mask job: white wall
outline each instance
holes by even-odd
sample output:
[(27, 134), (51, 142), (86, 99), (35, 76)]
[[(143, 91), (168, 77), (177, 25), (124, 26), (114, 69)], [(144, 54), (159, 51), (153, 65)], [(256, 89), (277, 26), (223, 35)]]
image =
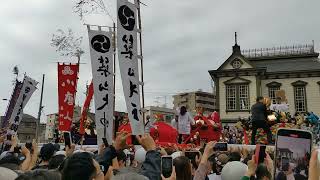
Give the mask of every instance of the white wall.
[(292, 83), (299, 80), (304, 81), (309, 83), (306, 86), (307, 105), (308, 111), (311, 111), (319, 115), (320, 115), (320, 87), (317, 83), (320, 79), (319, 77), (313, 77), (309, 78), (296, 78), (280, 79), (262, 80), (261, 84), (262, 88), (262, 95), (268, 97), (268, 89), (266, 85), (267, 84), (273, 81), (281, 83), (283, 85), (279, 88), (285, 90), (287, 99), (288, 99), (290, 113), (293, 114), (295, 113), (294, 94), (294, 87), (290, 84)]

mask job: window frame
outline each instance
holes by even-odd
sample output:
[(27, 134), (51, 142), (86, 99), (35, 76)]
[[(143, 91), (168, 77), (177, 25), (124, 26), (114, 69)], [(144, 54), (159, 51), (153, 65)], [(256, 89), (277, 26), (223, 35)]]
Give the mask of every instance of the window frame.
[[(268, 96), (272, 101), (273, 104), (277, 104), (275, 94), (276, 91), (281, 89), (282, 84), (278, 82), (274, 81), (271, 82), (265, 85), (268, 87)], [(273, 93), (274, 97), (271, 97), (271, 92), (273, 91)], [(276, 90), (272, 90), (272, 89), (276, 89)]]
[[(307, 89), (306, 87), (308, 83), (307, 82), (301, 81), (300, 80), (292, 83), (294, 96), (294, 100), (295, 110), (296, 112), (303, 113), (308, 112), (307, 99), (307, 92), (306, 94)], [(304, 92), (303, 91), (304, 107), (304, 111), (298, 111), (297, 102), (297, 92), (298, 88), (302, 88)]]
[[(250, 88), (249, 83), (233, 83), (235, 84), (229, 83), (231, 84), (226, 84), (225, 91), (226, 89), (226, 112), (250, 112)], [(247, 89), (247, 97), (248, 109), (241, 109), (241, 105), (240, 88), (241, 86), (245, 86)], [(229, 99), (228, 94), (228, 87), (230, 87), (233, 86), (235, 87), (235, 109), (229, 109), (228, 104), (229, 106), (228, 99)]]

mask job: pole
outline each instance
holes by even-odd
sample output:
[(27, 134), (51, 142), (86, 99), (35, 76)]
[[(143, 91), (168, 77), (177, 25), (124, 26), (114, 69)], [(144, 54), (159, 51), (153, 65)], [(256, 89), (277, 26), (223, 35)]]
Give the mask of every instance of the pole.
[(37, 122), (36, 135), (36, 139), (37, 143), (39, 139), (38, 135), (39, 137), (40, 127), (40, 121), (41, 113), (43, 106), (42, 107), (43, 94), (44, 84), (45, 74), (43, 74), (42, 83), (41, 93), (40, 100), (39, 108), (38, 113)]
[[(113, 65), (113, 74), (114, 72), (113, 81), (113, 92), (114, 96), (113, 101), (113, 116), (114, 118), (115, 110), (115, 104), (116, 100), (115, 102), (116, 94), (116, 61), (115, 63), (116, 59), (116, 26), (114, 22), (113, 24), (113, 41), (114, 49), (113, 60), (114, 58)], [(113, 124), (114, 137), (116, 137), (117, 128), (116, 130), (115, 126), (115, 120), (117, 119), (112, 119), (113, 123)]]
[[(140, 55), (142, 58), (140, 59), (141, 61), (140, 65), (141, 67), (141, 73), (142, 89), (141, 87), (142, 95), (142, 107), (144, 110), (145, 106), (144, 89), (144, 83), (143, 85), (144, 79), (144, 75), (143, 62), (143, 57), (142, 42), (142, 26), (141, 19), (140, 4), (140, 0), (137, 0), (138, 8), (137, 7), (138, 11), (138, 17), (139, 31), (140, 29), (139, 33), (140, 49)], [(143, 120), (145, 124), (145, 113), (143, 110)]]

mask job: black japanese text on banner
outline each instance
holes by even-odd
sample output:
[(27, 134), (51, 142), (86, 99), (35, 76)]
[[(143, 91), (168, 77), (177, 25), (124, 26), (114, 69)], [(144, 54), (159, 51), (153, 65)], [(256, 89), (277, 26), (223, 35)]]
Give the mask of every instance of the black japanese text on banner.
[(138, 68), (137, 47), (137, 9), (135, 5), (131, 3), (126, 0), (118, 0), (117, 3), (117, 40), (118, 54), (119, 64), (122, 82), (125, 99), (132, 132), (133, 135), (140, 135), (144, 133), (144, 125), (141, 113), (141, 109), (139, 87), (139, 72)]
[(102, 138), (105, 137), (111, 145), (112, 142), (113, 128), (113, 100), (114, 96), (113, 91), (113, 53), (114, 53), (112, 45), (112, 32), (100, 31), (92, 30), (88, 30), (89, 36), (90, 50), (92, 70), (93, 80), (94, 93), (95, 111), (95, 117), (97, 136), (98, 145), (102, 144)]
[(34, 80), (27, 76), (25, 76), (22, 87), (20, 91), (20, 93), (14, 108), (11, 116), (9, 120), (10, 126), (9, 133), (14, 134), (16, 134), (18, 129), (19, 124), (22, 118), (23, 113), (23, 109), (31, 97), (33, 93), (37, 88), (36, 87), (38, 83)]

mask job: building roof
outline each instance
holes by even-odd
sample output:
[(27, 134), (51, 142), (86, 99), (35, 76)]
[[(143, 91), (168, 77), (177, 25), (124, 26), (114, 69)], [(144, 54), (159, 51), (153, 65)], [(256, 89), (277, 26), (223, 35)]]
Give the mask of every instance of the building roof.
[(265, 68), (267, 72), (279, 72), (298, 71), (314, 71), (312, 70), (319, 71), (320, 69), (320, 62), (318, 58), (316, 57), (304, 57), (306, 58), (300, 57), (302, 58), (286, 58), (278, 59), (258, 60), (251, 60), (251, 61), (257, 69), (258, 68)]
[(286, 148), (278, 148), (278, 151), (283, 152), (292, 153), (292, 151), (290, 149)]
[[(22, 119), (23, 122), (36, 122), (37, 119), (34, 117), (28, 114), (23, 114)], [(4, 117), (5, 116), (2, 116), (0, 117), (1, 121), (2, 123), (2, 121)]]

